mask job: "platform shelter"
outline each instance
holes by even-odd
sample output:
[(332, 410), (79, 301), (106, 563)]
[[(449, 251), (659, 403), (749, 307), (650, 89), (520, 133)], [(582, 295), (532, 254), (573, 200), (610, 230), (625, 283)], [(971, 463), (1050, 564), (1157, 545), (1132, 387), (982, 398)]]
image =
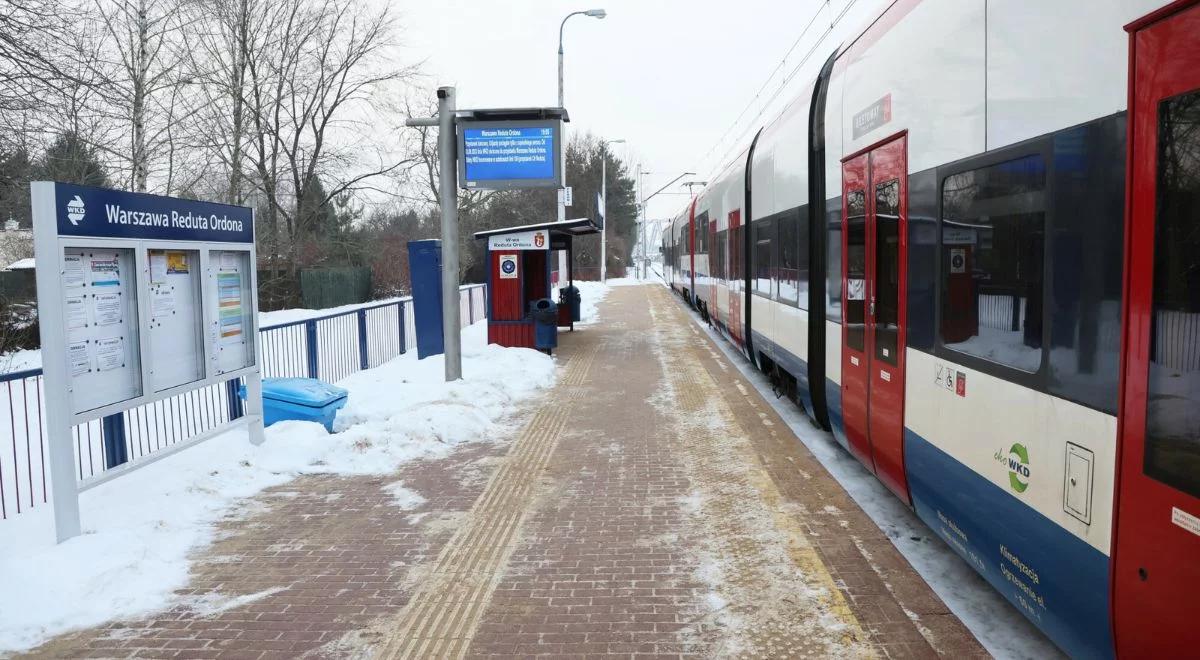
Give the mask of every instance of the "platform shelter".
[[(567, 251), (567, 285), (573, 285), (573, 242), (576, 237), (598, 233), (601, 229), (592, 219), (583, 218), (560, 222), (550, 222), (477, 232), (474, 238), (488, 240), (488, 341), (502, 346), (535, 347), (535, 323), (530, 314), (530, 304), (540, 299), (553, 297), (551, 278), (551, 251)], [(572, 325), (570, 311), (559, 310), (559, 326)]]

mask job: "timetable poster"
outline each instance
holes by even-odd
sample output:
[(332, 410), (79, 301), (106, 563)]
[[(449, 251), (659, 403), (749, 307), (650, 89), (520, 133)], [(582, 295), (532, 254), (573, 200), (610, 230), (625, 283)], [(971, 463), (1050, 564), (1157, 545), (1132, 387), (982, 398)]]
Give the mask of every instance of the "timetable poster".
[(237, 344), (243, 341), (244, 320), (242, 296), (242, 278), (240, 273), (223, 273), (218, 274), (219, 337), (222, 345)]

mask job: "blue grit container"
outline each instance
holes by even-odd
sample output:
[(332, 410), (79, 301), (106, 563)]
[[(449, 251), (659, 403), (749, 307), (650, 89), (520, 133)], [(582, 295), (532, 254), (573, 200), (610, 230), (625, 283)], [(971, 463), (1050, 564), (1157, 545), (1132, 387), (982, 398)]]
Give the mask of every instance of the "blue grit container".
[[(348, 390), (315, 379), (307, 378), (268, 378), (263, 380), (263, 393), (264, 425), (269, 426), (279, 421), (290, 420), (311, 421), (321, 423), (332, 434), (333, 424), (337, 411), (347, 404)], [(244, 399), (246, 395), (245, 385), (239, 388), (240, 396)]]

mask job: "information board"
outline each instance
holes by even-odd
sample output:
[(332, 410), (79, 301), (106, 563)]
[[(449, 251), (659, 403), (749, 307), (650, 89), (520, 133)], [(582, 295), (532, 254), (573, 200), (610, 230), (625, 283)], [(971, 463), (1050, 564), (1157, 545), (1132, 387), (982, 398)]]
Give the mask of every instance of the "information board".
[(199, 380), (205, 376), (202, 340), (202, 308), (199, 304), (201, 283), (200, 270), (200, 254), (198, 250), (148, 249), (147, 254), (151, 356), (172, 356), (172, 359), (153, 362), (150, 366), (154, 391), (161, 391)]
[(242, 252), (228, 251), (213, 251), (210, 255), (210, 276), (213, 280), (210, 290), (214, 298), (209, 304), (216, 312), (215, 322), (211, 324), (209, 339), (212, 346), (211, 353), (215, 362), (216, 371), (223, 374), (253, 365), (255, 354), (255, 334), (249, 330), (253, 325), (248, 255)]
[(556, 119), (535, 120), (477, 121), (459, 120), (459, 181), (462, 188), (473, 189), (561, 188), (561, 156), (560, 151), (561, 121)]
[(136, 272), (133, 249), (67, 248), (63, 250), (62, 296), (64, 301), (68, 370), (71, 381), (70, 395), (72, 412), (82, 412), (110, 402), (135, 398), (142, 395), (141, 368), (138, 349), (138, 316)]
[[(263, 442), (261, 380), (256, 358), (257, 312), (253, 210), (243, 207), (51, 182), (31, 183), (36, 275), (45, 391), (47, 452), (53, 486), (56, 529), (59, 542), (79, 534), (78, 489), (99, 483), (240, 424), (248, 426), (251, 442)], [(225, 388), (230, 421), (197, 432), (191, 437), (129, 463), (108, 465), (106, 471), (80, 486), (74, 466), (72, 427), (105, 417), (105, 442), (123, 443), (121, 415), (127, 410), (215, 385)], [(248, 390), (243, 415), (237, 415), (239, 378)]]

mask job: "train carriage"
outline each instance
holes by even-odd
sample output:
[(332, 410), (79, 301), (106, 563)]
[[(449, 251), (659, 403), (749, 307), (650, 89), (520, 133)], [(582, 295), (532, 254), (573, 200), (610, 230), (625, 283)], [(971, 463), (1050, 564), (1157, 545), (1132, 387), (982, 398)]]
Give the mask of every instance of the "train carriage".
[(888, 487), (1025, 615), (1072, 656), (1190, 655), (1200, 644), (1200, 465), (1200, 266), (1200, 7), (1195, 1), (1109, 0), (1005, 3), (988, 0), (899, 0), (830, 57), (818, 76), (673, 222), (663, 249), (672, 256), (667, 280)]

